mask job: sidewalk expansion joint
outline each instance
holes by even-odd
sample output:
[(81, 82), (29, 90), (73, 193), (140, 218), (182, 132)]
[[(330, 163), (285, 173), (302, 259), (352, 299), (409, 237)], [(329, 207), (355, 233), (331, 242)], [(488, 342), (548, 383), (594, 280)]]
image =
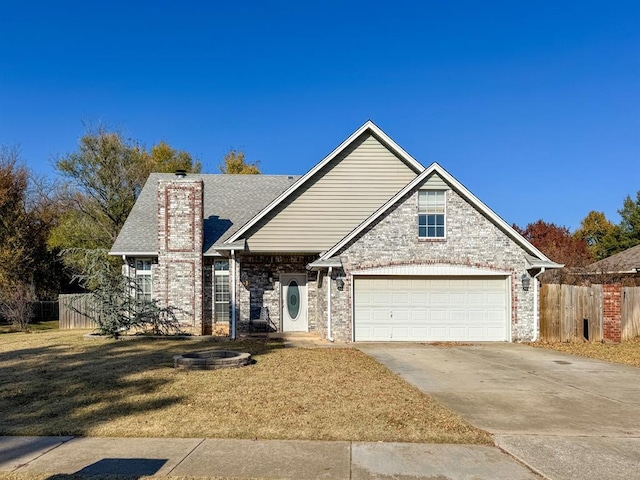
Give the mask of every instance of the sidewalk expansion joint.
[(532, 465), (507, 450), (501, 446), (495, 444), (495, 447), (506, 455), (514, 459), (518, 463), (522, 465), (543, 479), (548, 480), (552, 480), (544, 474), (539, 470)]
[(38, 459), (57, 448), (66, 443), (79, 437), (72, 436), (66, 440), (62, 440), (57, 444), (53, 446), (44, 451), (39, 455), (31, 459), (27, 462), (26, 463), (17, 465), (13, 470), (10, 471), (15, 472), (24, 467), (29, 465), (29, 463)]
[(195, 446), (165, 475), (168, 476), (186, 460), (190, 455), (206, 441), (206, 438), (201, 438), (200, 442)]

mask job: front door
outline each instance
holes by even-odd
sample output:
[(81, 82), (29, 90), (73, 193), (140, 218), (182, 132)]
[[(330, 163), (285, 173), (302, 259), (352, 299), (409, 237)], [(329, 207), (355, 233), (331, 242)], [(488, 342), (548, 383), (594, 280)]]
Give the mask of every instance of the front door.
[(285, 332), (308, 332), (307, 301), (306, 274), (280, 274), (281, 286), (281, 298), (282, 330)]

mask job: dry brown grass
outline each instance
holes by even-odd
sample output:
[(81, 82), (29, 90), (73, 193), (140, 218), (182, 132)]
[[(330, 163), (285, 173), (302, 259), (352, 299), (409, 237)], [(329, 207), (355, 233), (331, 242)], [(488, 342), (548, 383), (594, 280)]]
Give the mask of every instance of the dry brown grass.
[[(491, 443), (490, 437), (419, 391), (361, 352), (347, 348), (281, 348), (281, 344), (260, 342), (206, 343), (191, 341), (141, 339), (133, 341), (84, 340), (79, 332), (45, 332), (30, 334), (0, 334), (0, 435), (58, 435), (296, 439), (460, 443)], [(256, 361), (254, 365), (240, 369), (209, 371), (178, 371), (172, 368), (172, 355), (218, 347), (252, 352)]]
[(580, 356), (592, 358), (639, 367), (640, 367), (640, 337), (619, 344), (582, 342), (580, 343), (539, 343), (531, 344), (535, 347), (551, 349)]

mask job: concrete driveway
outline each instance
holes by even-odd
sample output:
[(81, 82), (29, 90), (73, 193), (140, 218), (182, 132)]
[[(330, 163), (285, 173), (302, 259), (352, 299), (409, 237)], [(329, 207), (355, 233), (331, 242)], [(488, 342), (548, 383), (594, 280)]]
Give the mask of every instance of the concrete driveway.
[(361, 344), (359, 348), (411, 383), (460, 414), (476, 426), (492, 433), (498, 446), (515, 456), (536, 471), (551, 479), (593, 479), (640, 478), (640, 369), (516, 344), (481, 344), (469, 346), (434, 346), (419, 344)]

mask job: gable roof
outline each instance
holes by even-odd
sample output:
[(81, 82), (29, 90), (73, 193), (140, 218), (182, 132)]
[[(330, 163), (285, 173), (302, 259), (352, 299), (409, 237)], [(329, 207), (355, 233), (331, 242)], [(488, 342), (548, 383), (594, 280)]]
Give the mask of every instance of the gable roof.
[(403, 162), (416, 173), (420, 173), (424, 170), (424, 166), (422, 165), (397, 144), (385, 133), (376, 125), (370, 120), (368, 120), (328, 155), (285, 191), (283, 192), (243, 226), (227, 239), (228, 243), (237, 241), (261, 220), (281, 205), (297, 191), (311, 182), (314, 176), (334, 159), (347, 149), (362, 135), (366, 133), (370, 133), (379, 140), (382, 144), (396, 155)]
[(335, 255), (369, 226), (377, 220), (405, 195), (418, 187), (431, 175), (436, 173), (459, 194), (517, 243), (527, 252), (536, 258), (544, 262), (547, 268), (558, 268), (563, 266), (553, 262), (514, 229), (473, 194), (442, 167), (434, 162), (386, 203), (334, 246), (320, 256), (320, 260), (327, 260)]
[(597, 272), (608, 273), (640, 273), (640, 244), (594, 263), (588, 266), (588, 270)]
[[(203, 181), (203, 215), (204, 255), (216, 255), (214, 244), (223, 242), (239, 228), (245, 224), (275, 198), (293, 184), (300, 176), (272, 175), (190, 174), (189, 179), (199, 179)], [(143, 255), (156, 256), (158, 251), (157, 216), (157, 184), (159, 179), (175, 179), (175, 174), (152, 173), (147, 180), (123, 227), (110, 251), (111, 255)]]

